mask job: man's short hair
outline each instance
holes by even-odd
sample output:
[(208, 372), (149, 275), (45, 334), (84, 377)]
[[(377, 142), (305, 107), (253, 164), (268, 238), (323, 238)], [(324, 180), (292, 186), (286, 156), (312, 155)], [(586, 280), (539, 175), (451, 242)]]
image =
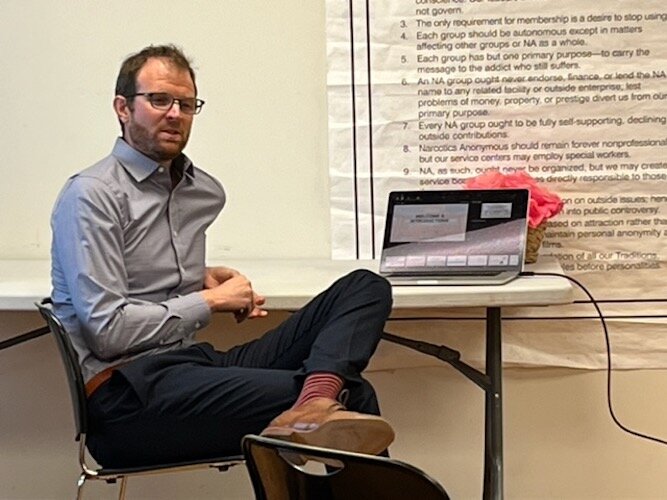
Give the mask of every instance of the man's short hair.
[(150, 46), (146, 47), (139, 52), (131, 55), (125, 59), (121, 66), (116, 83), (115, 95), (130, 96), (136, 93), (136, 79), (137, 75), (146, 62), (151, 58), (161, 58), (169, 60), (175, 67), (188, 71), (195, 87), (195, 96), (197, 91), (195, 80), (195, 74), (190, 61), (179, 48), (174, 45), (164, 45)]

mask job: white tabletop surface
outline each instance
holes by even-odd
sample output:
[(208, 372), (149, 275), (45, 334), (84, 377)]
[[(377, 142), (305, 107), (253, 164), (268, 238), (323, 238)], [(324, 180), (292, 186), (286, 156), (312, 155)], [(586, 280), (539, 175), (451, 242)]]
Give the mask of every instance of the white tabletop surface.
[[(378, 261), (334, 261), (326, 259), (283, 259), (249, 260), (235, 259), (222, 262), (209, 261), (209, 265), (225, 265), (239, 270), (251, 280), (256, 291), (267, 298), (266, 308), (276, 310), (294, 309), (300, 307), (338, 278), (353, 269), (364, 268), (378, 271)], [(557, 277), (535, 277), (519, 277), (506, 285), (484, 286), (436, 286), (394, 287), (394, 308), (406, 308), (517, 306), (562, 304), (572, 302), (572, 288), (566, 279)], [(50, 294), (50, 264), (48, 260), (0, 260), (0, 310), (12, 311), (35, 310), (33, 303)], [(536, 264), (527, 266), (527, 271), (563, 273), (560, 266), (554, 258), (543, 258)]]

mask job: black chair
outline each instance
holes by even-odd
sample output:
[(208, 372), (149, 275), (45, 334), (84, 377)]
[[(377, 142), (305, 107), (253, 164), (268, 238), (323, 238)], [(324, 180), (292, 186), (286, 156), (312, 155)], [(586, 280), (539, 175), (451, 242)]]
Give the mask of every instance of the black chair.
[(443, 500), (449, 498), (442, 486), (422, 471), (408, 464), (393, 459), (303, 445), (248, 434), (243, 440), (242, 447), (257, 500), (359, 500), (363, 499), (402, 500), (413, 498), (421, 500)]
[(86, 462), (87, 402), (84, 382), (78, 361), (78, 357), (62, 324), (54, 314), (52, 309), (51, 300), (47, 298), (36, 304), (42, 316), (46, 321), (58, 347), (66, 371), (73, 409), (76, 431), (75, 439), (79, 442), (79, 462), (81, 473), (78, 481), (77, 500), (82, 498), (84, 484), (88, 480), (102, 480), (112, 484), (120, 480), (119, 499), (124, 499), (127, 485), (127, 479), (131, 476), (158, 474), (209, 468), (225, 471), (233, 466), (244, 463), (243, 455), (177, 463), (160, 464), (148, 466), (123, 468), (91, 468)]

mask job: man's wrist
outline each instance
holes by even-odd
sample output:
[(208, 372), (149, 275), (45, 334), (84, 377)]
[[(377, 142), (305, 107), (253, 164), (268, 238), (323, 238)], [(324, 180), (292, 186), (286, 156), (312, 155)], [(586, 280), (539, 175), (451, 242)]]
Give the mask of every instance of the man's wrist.
[(214, 295), (210, 289), (206, 289), (199, 292), (202, 297), (208, 306), (211, 310), (211, 311), (215, 310), (217, 304)]

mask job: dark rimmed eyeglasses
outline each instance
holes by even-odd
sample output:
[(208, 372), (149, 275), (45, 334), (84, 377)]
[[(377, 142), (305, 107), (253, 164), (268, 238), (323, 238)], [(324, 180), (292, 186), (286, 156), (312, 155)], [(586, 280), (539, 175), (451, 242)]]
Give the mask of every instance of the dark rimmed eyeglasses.
[(168, 93), (160, 92), (152, 92), (148, 93), (137, 93), (125, 97), (129, 99), (139, 96), (145, 96), (153, 108), (164, 111), (170, 110), (174, 103), (178, 102), (180, 111), (185, 114), (190, 115), (198, 114), (205, 103), (203, 100), (195, 98), (177, 98)]

